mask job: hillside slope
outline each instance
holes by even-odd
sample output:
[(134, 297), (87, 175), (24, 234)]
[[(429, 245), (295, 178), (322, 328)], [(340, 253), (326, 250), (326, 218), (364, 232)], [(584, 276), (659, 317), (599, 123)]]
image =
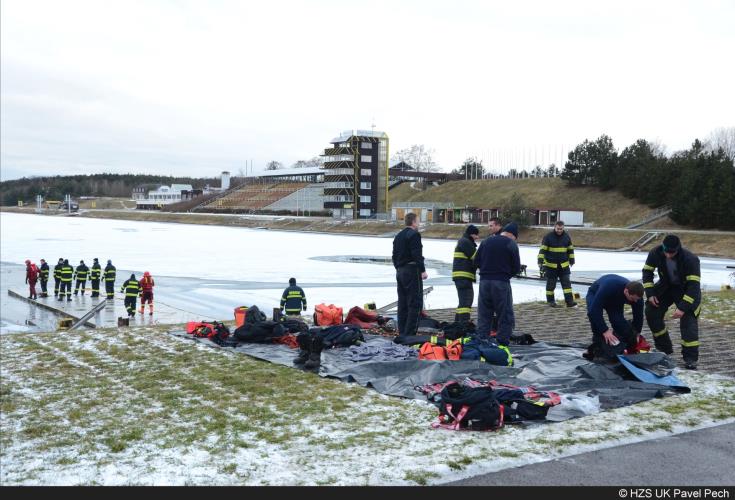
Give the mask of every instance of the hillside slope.
[(516, 192), (523, 196), (529, 207), (572, 209), (584, 210), (584, 221), (593, 223), (597, 227), (623, 227), (641, 221), (652, 209), (615, 191), (602, 191), (593, 187), (568, 187), (565, 181), (558, 178), (530, 178), (526, 179), (469, 180), (453, 181), (422, 191), (412, 188), (410, 183), (404, 183), (390, 191), (390, 203), (406, 201), (421, 202), (451, 202), (458, 206), (468, 206), (488, 208), (501, 207)]

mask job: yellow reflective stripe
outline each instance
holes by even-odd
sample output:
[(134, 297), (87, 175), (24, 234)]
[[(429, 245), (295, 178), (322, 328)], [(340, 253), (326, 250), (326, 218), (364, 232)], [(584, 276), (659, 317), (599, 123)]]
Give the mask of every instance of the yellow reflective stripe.
[(468, 258), (464, 253), (460, 252), (454, 252), (454, 258), (459, 258), (466, 259)]
[(302, 295), (301, 292), (289, 292), (288, 295), (290, 297), (297, 296), (295, 297), (300, 297)]
[(686, 276), (686, 278), (687, 281), (695, 281), (700, 282), (700, 276), (698, 275), (690, 275)]
[(513, 364), (513, 359), (511, 354), (510, 351), (507, 346), (502, 345), (498, 345), (498, 348), (506, 352), (508, 360), (508, 366), (512, 366)]
[(695, 317), (699, 315), (701, 311), (702, 305), (700, 304), (695, 310), (693, 314), (695, 315)]
[(548, 250), (549, 247), (545, 245), (541, 245), (540, 250), (540, 251), (547, 250)]
[(681, 298), (685, 301), (691, 304), (693, 304), (694, 300), (695, 299), (688, 295), (685, 295)]
[(644, 282), (643, 284), (644, 288), (650, 288), (654, 287), (654, 283), (652, 282)]
[(562, 262), (560, 265), (562, 268), (567, 267), (569, 267), (569, 262)]
[(285, 310), (287, 313), (290, 312), (299, 312), (302, 310), (300, 309), (290, 309), (286, 308)]
[(565, 253), (567, 252), (567, 248), (565, 247), (548, 247), (548, 251), (552, 252), (561, 253)]
[(543, 253), (539, 253), (537, 257), (538, 260), (541, 261), (543, 260), (545, 255)]
[(438, 336), (430, 336), (430, 343), (435, 344), (437, 344), (438, 340)]
[(477, 254), (477, 249), (476, 249), (473, 254), (471, 258), (472, 259), (474, 260)]
[(646, 264), (643, 266), (643, 270), (653, 271), (655, 268), (656, 267), (652, 266)]
[(453, 270), (452, 275), (453, 278), (457, 277), (462, 278), (475, 279), (475, 274), (473, 273), (468, 272), (464, 271), (454, 271)]
[(684, 347), (698, 347), (700, 346), (700, 342), (698, 340), (696, 341), (686, 341), (682, 340), (680, 344)]
[(471, 308), (467, 308), (464, 307), (460, 308), (456, 308), (455, 312), (458, 314), (472, 313), (471, 312)]
[(544, 264), (544, 266), (551, 268), (556, 268), (559, 266), (555, 263), (553, 263), (545, 261)]
[(563, 288), (563, 293), (571, 293), (574, 291), (570, 288), (566, 289), (567, 288)]
[(546, 291), (546, 295), (548, 296), (552, 296), (554, 295), (554, 291)]
[(664, 335), (668, 333), (668, 330), (666, 329), (663, 330), (658, 332), (653, 332), (653, 336), (655, 337), (659, 337)]
[(570, 244), (567, 248), (569, 250), (574, 250), (574, 246)]
[(569, 258), (572, 259), (576, 258), (575, 257), (574, 253), (570, 253), (572, 254), (569, 254)]

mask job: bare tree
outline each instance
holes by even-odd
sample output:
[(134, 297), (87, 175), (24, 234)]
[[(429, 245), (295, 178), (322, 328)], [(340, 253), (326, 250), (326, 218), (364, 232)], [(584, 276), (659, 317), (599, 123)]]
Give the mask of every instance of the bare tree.
[(735, 127), (719, 127), (711, 132), (707, 139), (706, 146), (706, 150), (715, 151), (721, 148), (729, 159), (735, 161)]
[(266, 170), (277, 170), (283, 168), (283, 164), (277, 161), (271, 161), (266, 165)]
[(397, 151), (392, 157), (393, 162), (403, 162), (409, 165), (418, 171), (429, 172), (435, 172), (439, 170), (433, 158), (435, 151), (434, 149), (430, 149), (423, 145), (412, 145), (411, 147)]

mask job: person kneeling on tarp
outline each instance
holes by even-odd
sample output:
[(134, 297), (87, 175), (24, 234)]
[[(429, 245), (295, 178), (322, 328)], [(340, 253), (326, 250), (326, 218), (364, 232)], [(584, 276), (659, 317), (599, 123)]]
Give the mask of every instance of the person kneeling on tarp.
[[(631, 281), (621, 276), (611, 274), (602, 276), (591, 285), (586, 295), (587, 307), (587, 312), (593, 334), (592, 344), (584, 357), (590, 359), (599, 356), (611, 359), (629, 349), (629, 352), (635, 349), (638, 343), (638, 336), (642, 329), (643, 323), (644, 291), (642, 283), (635, 281)], [(625, 319), (624, 310), (625, 303), (632, 307), (633, 317), (632, 323)], [(602, 311), (606, 312), (611, 326), (606, 325)]]

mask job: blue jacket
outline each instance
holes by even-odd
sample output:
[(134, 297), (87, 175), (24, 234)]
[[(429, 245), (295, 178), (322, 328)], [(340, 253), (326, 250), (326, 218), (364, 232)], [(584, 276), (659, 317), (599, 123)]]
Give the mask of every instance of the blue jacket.
[(510, 238), (501, 235), (487, 238), (483, 240), (474, 257), (475, 266), (479, 269), (481, 280), (495, 280), (509, 282), (511, 277), (517, 275), (520, 271), (520, 258), (518, 245)]
[(636, 333), (640, 333), (642, 329), (644, 303), (643, 299), (631, 304), (627, 301), (623, 292), (630, 279), (617, 275), (610, 274), (602, 276), (591, 285), (587, 294), (587, 310), (594, 335), (600, 335), (608, 329), (603, 317), (603, 310), (607, 312), (609, 317), (624, 314), (624, 304), (630, 304), (633, 312), (633, 327)]

